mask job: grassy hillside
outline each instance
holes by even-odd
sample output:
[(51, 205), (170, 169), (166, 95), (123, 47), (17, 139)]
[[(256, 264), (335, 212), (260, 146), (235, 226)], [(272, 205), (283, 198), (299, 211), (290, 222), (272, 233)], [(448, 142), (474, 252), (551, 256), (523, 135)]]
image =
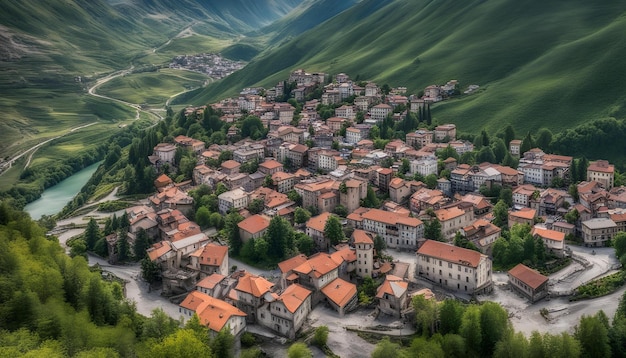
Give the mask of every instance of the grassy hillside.
[(436, 120), (455, 122), (464, 132), (485, 128), (493, 133), (509, 122), (520, 132), (546, 126), (555, 131), (583, 123), (592, 118), (624, 115), (624, 93), (619, 90), (626, 76), (626, 47), (620, 39), (626, 31), (626, 3), (612, 0), (599, 4), (580, 0), (547, 2), (535, 0), (521, 3), (505, 0), (481, 1), (452, 1), (408, 0), (385, 1), (364, 0), (320, 26), (253, 60), (247, 68), (208, 88), (194, 100), (201, 103), (234, 93), (242, 87), (258, 84), (270, 86), (295, 68), (303, 67), (313, 71), (342, 72), (392, 85), (405, 85), (414, 93), (433, 83), (444, 83), (450, 79), (458, 79), (462, 85), (477, 84), (484, 88), (480, 93), (436, 106), (433, 111)]

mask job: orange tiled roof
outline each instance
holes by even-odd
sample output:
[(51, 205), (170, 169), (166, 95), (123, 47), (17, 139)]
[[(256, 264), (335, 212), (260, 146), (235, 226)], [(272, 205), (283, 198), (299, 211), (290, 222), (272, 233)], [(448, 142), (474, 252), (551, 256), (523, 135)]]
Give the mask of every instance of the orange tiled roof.
[(395, 297), (400, 297), (407, 291), (408, 287), (408, 282), (407, 282), (400, 278), (392, 275), (387, 275), (384, 282), (378, 287), (376, 297), (380, 299), (383, 298), (385, 293)]
[(324, 228), (327, 221), (330, 217), (331, 215), (332, 214), (328, 212), (324, 212), (319, 215), (314, 217), (312, 217), (306, 222), (306, 226), (307, 228), (311, 228), (319, 232), (324, 232)]
[(362, 214), (362, 218), (391, 225), (401, 224), (409, 226), (418, 226), (422, 224), (421, 220), (414, 218), (409, 217), (406, 215), (394, 212), (386, 211), (378, 209), (370, 209), (370, 210)]
[(262, 231), (268, 228), (271, 221), (263, 215), (255, 214), (245, 219), (238, 223), (238, 227), (243, 230), (251, 234), (254, 234)]
[(278, 263), (279, 269), (280, 269), (282, 273), (286, 273), (292, 270), (296, 267), (307, 261), (307, 259), (305, 255), (301, 254), (298, 255), (291, 258)]
[(205, 325), (210, 329), (218, 333), (226, 324), (232, 316), (239, 316), (246, 317), (245, 313), (237, 308), (221, 300), (208, 296), (208, 295), (198, 291), (192, 291), (179, 306), (193, 311), (197, 313), (200, 319), (201, 324)]
[(338, 268), (339, 265), (335, 262), (329, 254), (323, 253), (317, 253), (309, 258), (307, 261), (298, 266), (293, 269), (295, 272), (316, 277), (316, 279)]
[(287, 289), (278, 297), (278, 301), (282, 301), (285, 306), (291, 313), (295, 313), (297, 309), (301, 306), (312, 293), (311, 291), (296, 283), (287, 287)]
[(369, 234), (362, 230), (356, 229), (354, 231), (352, 235), (354, 239), (354, 243), (357, 244), (373, 244), (374, 243), (372, 239)]
[(535, 209), (525, 208), (520, 209), (522, 210), (510, 212), (509, 215), (520, 218), (529, 220), (533, 220), (535, 218), (536, 214), (536, 210)]
[(449, 208), (441, 209), (435, 211), (438, 220), (441, 222), (456, 218), (465, 214), (465, 211), (462, 210), (457, 207), (453, 207)]
[(208, 289), (212, 289), (223, 280), (226, 276), (222, 275), (218, 273), (213, 273), (213, 274), (206, 277), (201, 280), (197, 283), (196, 284), (197, 287), (207, 288)]
[(556, 241), (564, 241), (565, 237), (565, 233), (553, 230), (541, 228), (539, 227), (533, 227), (531, 234), (532, 236), (537, 235), (543, 238)]
[(508, 274), (516, 278), (524, 283), (530, 287), (536, 289), (547, 281), (548, 281), (548, 277), (547, 277), (532, 269), (520, 263), (508, 272)]
[(224, 161), (221, 165), (222, 168), (229, 169), (233, 169), (241, 166), (242, 165), (238, 162), (233, 160), (226, 160), (228, 161)]
[(154, 244), (150, 250), (148, 250), (148, 255), (151, 261), (154, 261), (168, 252), (171, 251), (171, 247), (169, 242), (167, 241), (162, 241)]
[(253, 275), (247, 272), (245, 272), (243, 276), (239, 278), (238, 285), (234, 288), (239, 291), (251, 294), (255, 297), (260, 297), (271, 290), (273, 288), (274, 284), (268, 281), (264, 278), (259, 276)]
[(209, 243), (192, 254), (192, 256), (199, 256), (199, 262), (201, 265), (220, 266), (223, 262), (227, 255), (228, 251), (228, 247), (215, 244), (216, 243)]
[(321, 290), (324, 295), (338, 306), (343, 308), (357, 293), (357, 286), (340, 278), (336, 278)]
[(450, 262), (465, 264), (467, 264), (475, 268), (478, 266), (483, 255), (476, 251), (463, 248), (433, 240), (427, 240), (416, 253), (444, 260)]
[(281, 163), (274, 160), (268, 160), (258, 165), (261, 167), (269, 169), (275, 169), (283, 166)]

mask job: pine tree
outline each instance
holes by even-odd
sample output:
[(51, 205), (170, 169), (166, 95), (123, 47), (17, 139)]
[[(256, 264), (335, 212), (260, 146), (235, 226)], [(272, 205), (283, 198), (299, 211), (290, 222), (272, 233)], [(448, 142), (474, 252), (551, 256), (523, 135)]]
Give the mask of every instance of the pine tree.
[(126, 233), (119, 233), (119, 239), (117, 243), (118, 255), (118, 261), (124, 262), (129, 260), (131, 256), (130, 247)]
[(133, 249), (134, 255), (136, 260), (140, 260), (147, 256), (147, 250), (150, 245), (150, 240), (146, 231), (141, 227), (137, 233)]
[(426, 121), (428, 126), (430, 126), (432, 124), (432, 120), (430, 104), (427, 105)]
[(85, 242), (88, 250), (92, 250), (100, 237), (100, 231), (97, 223), (95, 219), (91, 218), (87, 226), (86, 230), (84, 234)]

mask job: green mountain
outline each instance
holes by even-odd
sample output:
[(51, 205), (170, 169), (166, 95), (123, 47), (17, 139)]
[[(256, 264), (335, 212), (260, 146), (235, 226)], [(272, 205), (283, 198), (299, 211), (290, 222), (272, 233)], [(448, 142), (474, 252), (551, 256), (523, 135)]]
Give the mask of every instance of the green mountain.
[(456, 123), (462, 131), (476, 131), (482, 128), (494, 133), (510, 122), (520, 133), (546, 126), (555, 132), (595, 119), (626, 114), (624, 103), (626, 95), (621, 89), (626, 77), (626, 46), (621, 39), (626, 31), (626, 3), (615, 0), (598, 3), (576, 0), (514, 2), (509, 0), (472, 1), (434, 0), (365, 0), (271, 51), (255, 58), (246, 68), (207, 88), (193, 100), (202, 103), (236, 93), (240, 88), (255, 85), (272, 86), (296, 68), (333, 73), (344, 72), (352, 76), (392, 85), (405, 85), (414, 94), (431, 84), (442, 84), (451, 79), (458, 79), (462, 85), (477, 84), (482, 87), (479, 93), (436, 105), (433, 109), (434, 120)]

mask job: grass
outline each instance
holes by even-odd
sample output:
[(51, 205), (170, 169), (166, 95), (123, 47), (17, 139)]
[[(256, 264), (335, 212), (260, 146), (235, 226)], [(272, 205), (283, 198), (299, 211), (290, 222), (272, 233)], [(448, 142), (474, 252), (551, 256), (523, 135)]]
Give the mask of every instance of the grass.
[(153, 106), (158, 105), (162, 106), (171, 96), (180, 92), (194, 88), (201, 87), (207, 79), (207, 76), (199, 73), (188, 71), (168, 69), (161, 69), (157, 72), (148, 72), (133, 74), (116, 78), (106, 83), (98, 88), (98, 93), (104, 95), (133, 103), (147, 104)]
[(514, 3), (502, 0), (490, 1), (381, 1), (365, 0), (321, 25), (272, 50), (262, 53), (244, 69), (209, 87), (194, 99), (198, 103), (204, 103), (236, 93), (240, 88), (256, 85), (272, 86), (297, 67), (334, 74), (341, 72), (393, 86), (405, 85), (413, 94), (433, 83), (443, 84), (450, 79), (458, 79), (462, 85), (477, 84), (484, 88), (481, 93), (433, 106), (434, 120), (456, 123), (460, 131), (475, 132), (485, 129), (493, 134), (510, 122), (520, 134), (546, 126), (556, 132), (585, 122), (589, 119), (625, 115), (624, 94), (617, 90), (626, 78), (626, 64), (619, 60), (626, 55), (626, 49), (619, 44), (619, 34), (626, 31), (625, 3), (614, 0), (599, 5), (579, 0), (574, 1)]
[(626, 283), (626, 271), (622, 270), (613, 274), (589, 282), (580, 286), (576, 289), (575, 294), (570, 297), (570, 301), (595, 298), (607, 295), (617, 290)]

